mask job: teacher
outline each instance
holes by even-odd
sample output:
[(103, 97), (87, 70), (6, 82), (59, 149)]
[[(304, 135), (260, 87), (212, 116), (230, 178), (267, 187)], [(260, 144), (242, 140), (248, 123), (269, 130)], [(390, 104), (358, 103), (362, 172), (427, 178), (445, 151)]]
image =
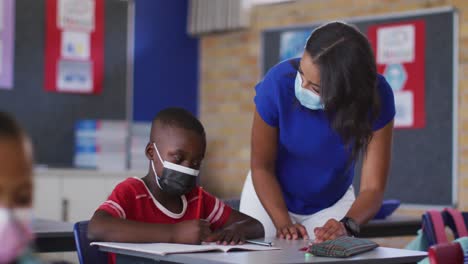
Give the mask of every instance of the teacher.
[[(395, 108), (392, 90), (382, 75), (377, 74), (373, 52), (366, 37), (351, 25), (339, 22), (332, 22), (317, 28), (309, 37), (302, 57), (283, 61), (271, 68), (262, 81), (257, 84), (255, 99), (256, 110), (253, 119), (251, 149), (251, 173), (247, 176), (241, 199), (241, 211), (261, 221), (265, 228), (265, 235), (288, 239), (310, 239), (321, 242), (345, 235), (359, 235), (359, 226), (370, 220), (377, 213), (383, 199), (391, 155), (392, 135)], [(362, 156), (361, 186), (356, 199), (352, 186), (355, 163)]]

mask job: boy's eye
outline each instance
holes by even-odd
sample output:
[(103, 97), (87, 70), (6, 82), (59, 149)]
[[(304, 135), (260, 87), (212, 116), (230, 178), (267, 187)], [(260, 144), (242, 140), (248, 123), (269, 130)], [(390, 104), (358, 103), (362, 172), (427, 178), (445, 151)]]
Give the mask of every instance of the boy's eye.
[(182, 161), (182, 157), (181, 156), (176, 154), (177, 155), (173, 155), (173, 159), (175, 163), (180, 163)]
[(201, 161), (196, 161), (192, 163), (192, 167), (195, 168), (199, 168), (201, 165)]

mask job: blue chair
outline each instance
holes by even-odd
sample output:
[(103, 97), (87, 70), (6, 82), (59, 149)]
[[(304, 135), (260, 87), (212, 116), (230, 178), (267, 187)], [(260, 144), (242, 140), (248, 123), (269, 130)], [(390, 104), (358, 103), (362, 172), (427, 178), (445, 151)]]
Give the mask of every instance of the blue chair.
[(235, 210), (239, 210), (240, 204), (240, 199), (238, 198), (233, 198), (231, 199), (224, 199), (223, 202), (227, 205), (231, 207), (231, 208)]
[(107, 253), (102, 252), (98, 250), (98, 247), (94, 247), (90, 246), (90, 242), (87, 237), (88, 225), (89, 221), (82, 221), (74, 224), (74, 235), (77, 252), (80, 264), (93, 264), (104, 263), (102, 264), (108, 263)]

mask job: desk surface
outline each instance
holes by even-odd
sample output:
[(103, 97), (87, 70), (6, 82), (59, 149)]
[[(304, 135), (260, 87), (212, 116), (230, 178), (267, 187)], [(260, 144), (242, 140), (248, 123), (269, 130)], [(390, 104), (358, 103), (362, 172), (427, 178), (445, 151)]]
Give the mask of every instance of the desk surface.
[(33, 230), (36, 237), (68, 237), (73, 236), (73, 223), (57, 221), (53, 220), (41, 219), (33, 219)]
[(52, 220), (40, 219), (33, 219), (33, 231), (36, 238), (35, 240), (35, 244), (38, 252), (53, 252), (72, 251), (76, 250), (73, 231), (73, 224), (71, 223)]
[[(409, 263), (417, 262), (427, 256), (426, 252), (414, 251), (380, 247), (371, 251), (349, 258), (328, 258), (311, 256), (307, 256), (299, 249), (307, 245), (307, 241), (291, 241), (274, 239), (275, 246), (282, 248), (282, 250), (268, 251), (237, 252), (223, 253), (211, 252), (207, 253), (177, 254), (163, 256), (145, 253), (141, 253), (129, 250), (110, 248), (112, 247), (100, 247), (100, 250), (119, 254), (117, 258), (118, 263), (131, 263), (138, 259), (138, 263), (156, 263), (155, 260), (182, 263), (204, 264), (219, 263), (316, 263), (344, 263), (348, 264), (377, 263), (386, 264)], [(119, 259), (120, 254), (123, 258)], [(146, 261), (140, 258), (146, 258)], [(133, 261), (130, 257), (134, 257)], [(123, 259), (127, 261), (119, 261)]]

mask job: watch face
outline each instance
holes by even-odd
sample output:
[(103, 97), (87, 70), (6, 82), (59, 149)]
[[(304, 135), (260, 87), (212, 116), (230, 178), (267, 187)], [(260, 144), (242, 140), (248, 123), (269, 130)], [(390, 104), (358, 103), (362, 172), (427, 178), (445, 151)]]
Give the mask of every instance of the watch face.
[(354, 220), (350, 219), (349, 218), (347, 222), (351, 230), (352, 228), (353, 232), (358, 233), (359, 231), (359, 225), (357, 225), (357, 224)]

